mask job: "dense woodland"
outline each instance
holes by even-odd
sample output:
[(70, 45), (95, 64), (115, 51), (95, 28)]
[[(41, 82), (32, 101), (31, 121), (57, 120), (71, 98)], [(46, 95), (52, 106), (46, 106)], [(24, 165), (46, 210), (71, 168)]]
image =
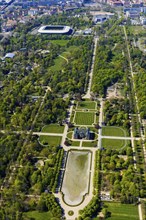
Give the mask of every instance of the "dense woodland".
[[(92, 44), (92, 37), (76, 37), (72, 38), (67, 36), (55, 36), (32, 35), (31, 30), (41, 24), (63, 23), (71, 25), (77, 28), (85, 28), (91, 25), (90, 19), (78, 18), (71, 17), (67, 19), (68, 15), (58, 15), (60, 16), (43, 17), (26, 25), (19, 25), (14, 32), (12, 37), (1, 39), (1, 56), (5, 56), (6, 52), (13, 52), (17, 55), (12, 59), (1, 60), (0, 79), (2, 83), (2, 87), (0, 91), (1, 97), (0, 113), (1, 117), (0, 128), (9, 132), (0, 135), (0, 150), (1, 154), (0, 171), (0, 185), (4, 189), (1, 193), (1, 206), (0, 219), (30, 219), (25, 213), (29, 211), (49, 212), (50, 219), (60, 219), (63, 213), (58, 203), (52, 193), (58, 190), (60, 179), (60, 170), (64, 155), (64, 150), (59, 146), (55, 146), (49, 145), (45, 147), (39, 144), (38, 137), (26, 134), (25, 130), (40, 130), (44, 125), (56, 122), (61, 124), (67, 115), (67, 109), (70, 103), (70, 95), (72, 98), (74, 94), (80, 94), (84, 92), (88, 81), (87, 73), (90, 69), (93, 45)], [(60, 54), (65, 53), (67, 61), (62, 62), (60, 69), (53, 69)], [(10, 130), (14, 131), (19, 130), (23, 131), (21, 135), (15, 134), (11, 134)], [(68, 94), (69, 98), (63, 100), (64, 94)], [(64, 41), (63, 44), (58, 43), (57, 40)]]
[(131, 47), (130, 53), (131, 51), (131, 57), (133, 61), (135, 76), (134, 74), (134, 79), (136, 83), (135, 82), (136, 88), (137, 96), (139, 103), (139, 110), (142, 118), (146, 119), (146, 55), (141, 52), (141, 51), (137, 49), (139, 48), (135, 48)]
[(102, 152), (102, 157), (101, 161), (102, 165), (101, 169), (102, 181), (102, 190), (106, 191), (110, 191), (110, 194), (112, 198), (119, 200), (123, 203), (136, 203), (139, 196), (142, 197), (144, 196), (143, 192), (144, 186), (145, 185), (141, 186), (141, 177), (136, 171), (133, 165), (134, 164), (133, 157), (133, 153), (131, 147), (129, 147), (125, 150), (124, 150), (120, 153), (113, 150), (107, 149)]
[[(60, 99), (64, 94), (69, 94), (72, 96), (76, 93), (83, 93), (85, 86), (87, 83), (87, 78), (86, 74), (89, 69), (91, 64), (92, 44), (92, 37), (79, 37), (68, 40), (66, 46), (62, 47), (52, 43), (48, 43), (48, 40), (40, 36), (41, 42), (37, 44), (33, 39), (31, 34), (26, 37), (31, 43), (31, 48), (25, 52), (20, 52), (20, 50), (13, 60), (5, 60), (1, 65), (2, 67), (0, 73), (2, 79), (3, 87), (1, 90), (1, 105), (0, 109), (1, 115), (1, 120), (0, 127), (3, 129), (7, 128), (8, 129), (13, 128), (16, 130), (26, 130), (30, 128), (33, 119), (39, 107), (46, 90), (46, 86), (50, 86), (52, 94), (48, 95), (48, 101), (45, 100), (44, 106), (44, 110), (48, 109), (42, 117), (44, 117), (48, 114), (47, 118), (42, 118), (42, 122), (46, 124), (47, 123), (53, 122), (65, 119), (66, 113), (67, 102)], [(69, 47), (73, 47), (73, 51), (69, 53), (68, 63), (63, 63), (60, 70), (54, 70), (48, 67), (54, 66), (54, 60), (62, 51), (67, 51)], [(38, 50), (36, 50), (36, 45), (40, 45), (41, 50), (45, 49), (50, 51), (44, 55)], [(18, 43), (9, 42), (10, 47)], [(51, 107), (47, 109), (47, 105)], [(42, 107), (41, 111), (43, 111)]]
[[(139, 41), (142, 38), (146, 37), (146, 33), (145, 30), (140, 31), (136, 33), (133, 31), (133, 27), (129, 26), (126, 27), (126, 28), (128, 36), (128, 40), (130, 48), (130, 52), (133, 66), (134, 76), (135, 83), (137, 95), (138, 100), (139, 104), (139, 109), (141, 116), (141, 118), (146, 119), (146, 102), (145, 104), (146, 96), (146, 83), (145, 85), (146, 79), (145, 80), (146, 72), (146, 55), (138, 48), (139, 42)], [(134, 42), (135, 39), (136, 45), (132, 42)]]
[[(121, 45), (122, 39), (122, 35), (121, 30), (117, 30), (115, 34), (115, 31), (113, 35), (115, 36), (107, 36), (103, 38), (101, 37), (98, 44), (96, 52), (96, 57), (94, 69), (93, 83), (92, 88), (93, 92), (96, 94), (104, 97), (106, 95), (107, 89), (107, 88), (115, 83), (120, 81), (123, 78), (125, 69), (127, 64), (127, 62), (124, 57), (122, 51), (123, 49)], [(117, 34), (121, 33), (120, 34), (120, 35)]]
[[(108, 93), (108, 87), (113, 86), (116, 82), (117, 87), (120, 92), (120, 97), (111, 98), (104, 101), (104, 121), (106, 125), (124, 127), (128, 132), (132, 124), (132, 131), (134, 136), (140, 136), (140, 125), (136, 115), (137, 111), (134, 90), (128, 63), (129, 59), (127, 55), (126, 45), (122, 42), (124, 41), (123, 27), (118, 26), (115, 30), (112, 26), (103, 38), (100, 38), (97, 49), (96, 54), (93, 83), (92, 88), (94, 93), (103, 97), (106, 97)], [(145, 169), (146, 169), (143, 155), (142, 142), (140, 141), (135, 141), (135, 151), (136, 161), (133, 160), (133, 151), (130, 145), (123, 149), (119, 152), (111, 149), (103, 149), (100, 156), (101, 164), (98, 168), (101, 171), (96, 171), (96, 178), (101, 178), (101, 183), (95, 178), (94, 182), (102, 192), (110, 192), (110, 197), (122, 203), (137, 203), (137, 197), (145, 197), (146, 193), (145, 182)], [(138, 48), (134, 48), (132, 43), (133, 39), (130, 34), (128, 37), (131, 47), (130, 51), (133, 62), (134, 70), (136, 73), (134, 77), (140, 113), (142, 118), (145, 118), (145, 86), (144, 82), (145, 64), (144, 60), (145, 56)], [(117, 64), (119, 65), (117, 71), (115, 71)], [(136, 163), (136, 168), (135, 170), (134, 163)]]
[[(20, 215), (19, 220), (22, 216), (22, 213), (30, 210), (47, 211), (51, 212), (53, 217), (61, 216), (62, 211), (57, 204), (56, 200), (51, 192), (56, 191), (58, 185), (60, 172), (59, 173), (63, 158), (64, 154), (62, 149), (58, 146), (50, 146), (44, 147), (39, 144), (35, 136), (28, 139), (26, 144), (26, 135), (25, 133), (21, 135), (15, 135), (9, 134), (1, 135), (0, 145), (1, 153), (1, 167), (0, 171), (1, 179), (1, 186), (7, 190), (1, 192), (2, 204), (1, 202), (2, 208), (0, 215), (3, 216), (7, 215), (9, 219), (11, 215)], [(54, 209), (51, 208), (51, 202), (47, 201), (45, 206), (44, 196), (52, 201), (54, 201)], [(36, 200), (34, 195), (42, 195), (40, 199)], [(13, 199), (12, 194), (15, 194), (15, 202)], [(28, 196), (28, 200), (26, 195), (32, 195), (32, 197)], [(39, 163), (39, 158), (43, 162)], [(46, 196), (42, 194), (44, 192), (46, 192)], [(3, 182), (3, 178), (5, 178), (5, 182)], [(19, 199), (23, 202), (19, 203)], [(1, 219), (6, 219), (2, 217)]]
[(126, 128), (128, 131), (130, 127), (129, 114), (129, 109), (130, 111), (129, 105), (129, 101), (130, 100), (121, 98), (122, 99), (114, 98), (116, 99), (107, 100), (105, 103), (104, 108), (104, 112), (105, 120), (104, 118), (105, 123), (109, 126), (117, 126)]

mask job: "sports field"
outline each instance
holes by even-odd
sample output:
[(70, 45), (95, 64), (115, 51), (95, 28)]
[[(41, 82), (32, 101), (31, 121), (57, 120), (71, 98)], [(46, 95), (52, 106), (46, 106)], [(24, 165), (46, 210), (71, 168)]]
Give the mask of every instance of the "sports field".
[(94, 123), (94, 119), (95, 113), (89, 112), (76, 112), (75, 114), (75, 118), (74, 123), (76, 123), (78, 125), (92, 125)]
[(123, 137), (127, 136), (127, 135), (126, 131), (122, 128), (114, 126), (104, 126), (106, 127), (102, 127), (102, 135), (105, 136), (116, 136)]
[(111, 220), (139, 220), (138, 212), (138, 208), (137, 205), (129, 204), (124, 204), (113, 202), (105, 202), (103, 203), (107, 206), (107, 210), (111, 213), (111, 217), (106, 218), (106, 219)]
[(82, 102), (78, 102), (77, 109), (96, 109), (96, 102), (90, 101), (80, 101)]

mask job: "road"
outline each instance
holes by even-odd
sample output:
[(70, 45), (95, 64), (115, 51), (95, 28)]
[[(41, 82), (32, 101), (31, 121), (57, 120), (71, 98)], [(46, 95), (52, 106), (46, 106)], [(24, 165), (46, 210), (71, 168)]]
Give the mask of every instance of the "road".
[(142, 138), (136, 137), (126, 137), (112, 136), (101, 136), (101, 138), (107, 139), (111, 139), (124, 140), (139, 140)]
[(39, 114), (42, 107), (46, 98), (48, 91), (50, 91), (50, 87), (47, 87), (46, 92), (45, 90), (45, 95), (43, 97), (37, 112), (31, 126), (31, 129), (29, 130), (33, 131), (33, 129)]
[(95, 58), (96, 54), (96, 50), (98, 39), (98, 37), (95, 37), (94, 40), (94, 45), (93, 54), (91, 68), (89, 76), (89, 81), (88, 88), (86, 93), (83, 97), (84, 99), (89, 98), (90, 98), (91, 89), (92, 83), (93, 74), (94, 66)]
[[(25, 134), (23, 133), (28, 134), (29, 134), (41, 136), (43, 135), (44, 136), (60, 136), (60, 137), (64, 135), (60, 133), (53, 133), (43, 132), (39, 132), (25, 131), (11, 131), (10, 133), (21, 134)], [(0, 130), (0, 132), (4, 133), (8, 133), (10, 132), (5, 130)]]
[(98, 130), (98, 149), (101, 149), (102, 147), (101, 143), (102, 129), (103, 115), (103, 109), (104, 103), (102, 99), (101, 98), (100, 105), (100, 109), (99, 120), (99, 124), (100, 128)]

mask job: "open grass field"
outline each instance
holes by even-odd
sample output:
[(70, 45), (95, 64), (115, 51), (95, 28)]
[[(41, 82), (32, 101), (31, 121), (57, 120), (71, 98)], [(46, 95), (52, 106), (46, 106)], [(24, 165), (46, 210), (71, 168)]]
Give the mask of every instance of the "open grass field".
[(92, 125), (94, 122), (94, 115), (96, 114), (89, 112), (76, 112), (75, 114), (75, 118), (74, 123), (76, 123), (78, 125)]
[(141, 205), (142, 203), (142, 215), (144, 220), (146, 219), (146, 201), (142, 201)]
[(116, 137), (120, 136), (118, 137), (123, 137), (127, 136), (127, 134), (125, 130), (123, 128), (111, 126), (104, 126), (106, 127), (102, 127), (102, 135), (105, 136), (118, 136)]
[(139, 40), (139, 42), (142, 48), (145, 49), (146, 47), (146, 37), (141, 37)]
[(73, 131), (71, 131), (67, 133), (67, 138), (72, 139), (73, 135)]
[(146, 29), (142, 26), (137, 26), (133, 25), (135, 26), (130, 26), (127, 28), (131, 30), (129, 31), (135, 35), (137, 35), (141, 33), (146, 33)]
[(103, 203), (107, 206), (107, 209), (110, 213), (111, 211), (111, 217), (106, 218), (109, 220), (139, 220), (138, 211), (138, 207), (135, 205), (128, 204), (124, 204), (112, 202), (107, 202)]
[(73, 124), (74, 120), (74, 113), (75, 115), (74, 109), (73, 111), (70, 118), (70, 122), (72, 122)]
[(80, 141), (72, 141), (71, 144), (71, 146), (79, 147), (80, 145)]
[[(67, 62), (64, 58), (68, 59), (69, 55), (71, 58), (71, 54), (72, 50), (73, 50), (78, 47), (74, 46), (70, 46), (70, 47), (65, 50), (67, 51), (65, 51), (61, 54), (60, 54), (61, 56), (59, 56), (59, 53), (58, 56), (55, 60), (54, 58), (54, 65), (49, 68), (49, 70), (56, 71), (62, 70), (64, 65), (66, 65)], [(64, 57), (61, 57), (62, 55)], [(64, 42), (63, 40), (62, 43)], [(59, 40), (58, 41), (59, 43)]]
[(117, 139), (119, 140), (115, 139), (102, 139), (102, 147), (106, 148), (117, 149), (121, 149), (122, 147), (126, 147), (128, 145), (129, 141), (130, 140), (126, 141), (128, 140), (121, 140)]
[(98, 125), (99, 120), (99, 116), (96, 115), (96, 122)]
[(56, 44), (62, 46), (64, 46), (70, 41), (66, 40), (51, 40), (51, 43)]
[(64, 129), (64, 126), (61, 126), (57, 124), (49, 124), (51, 125), (47, 125), (42, 128), (42, 132), (51, 133), (63, 133)]
[(40, 136), (39, 140), (41, 144), (45, 145), (54, 146), (58, 146), (61, 142), (62, 137), (56, 136), (42, 136), (44, 135)]
[(64, 64), (65, 66), (66, 62), (62, 57), (58, 56), (54, 61), (54, 65), (49, 68), (49, 70), (56, 71), (62, 70)]
[(83, 141), (82, 143), (82, 147), (97, 147), (97, 141), (93, 141), (87, 142), (88, 141)]
[(78, 102), (77, 109), (96, 109), (96, 102), (88, 101), (80, 101), (82, 102)]
[(72, 51), (77, 49), (78, 47), (74, 45), (71, 45), (73, 46), (68, 47), (66, 51), (65, 52), (71, 53)]
[[(52, 216), (51, 212), (43, 212), (33, 211), (29, 211), (31, 212), (27, 212), (23, 215), (29, 218), (31, 218), (35, 220), (41, 220), (50, 219), (51, 220), (53, 218), (53, 214)], [(54, 218), (57, 220), (60, 220), (56, 218)]]

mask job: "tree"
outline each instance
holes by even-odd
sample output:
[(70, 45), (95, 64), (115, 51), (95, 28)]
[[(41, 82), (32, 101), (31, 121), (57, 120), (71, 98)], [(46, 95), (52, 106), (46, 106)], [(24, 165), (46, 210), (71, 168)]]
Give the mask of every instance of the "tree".
[(37, 206), (37, 210), (41, 212), (48, 211), (48, 208), (46, 204), (45, 198), (41, 197), (39, 201)]

